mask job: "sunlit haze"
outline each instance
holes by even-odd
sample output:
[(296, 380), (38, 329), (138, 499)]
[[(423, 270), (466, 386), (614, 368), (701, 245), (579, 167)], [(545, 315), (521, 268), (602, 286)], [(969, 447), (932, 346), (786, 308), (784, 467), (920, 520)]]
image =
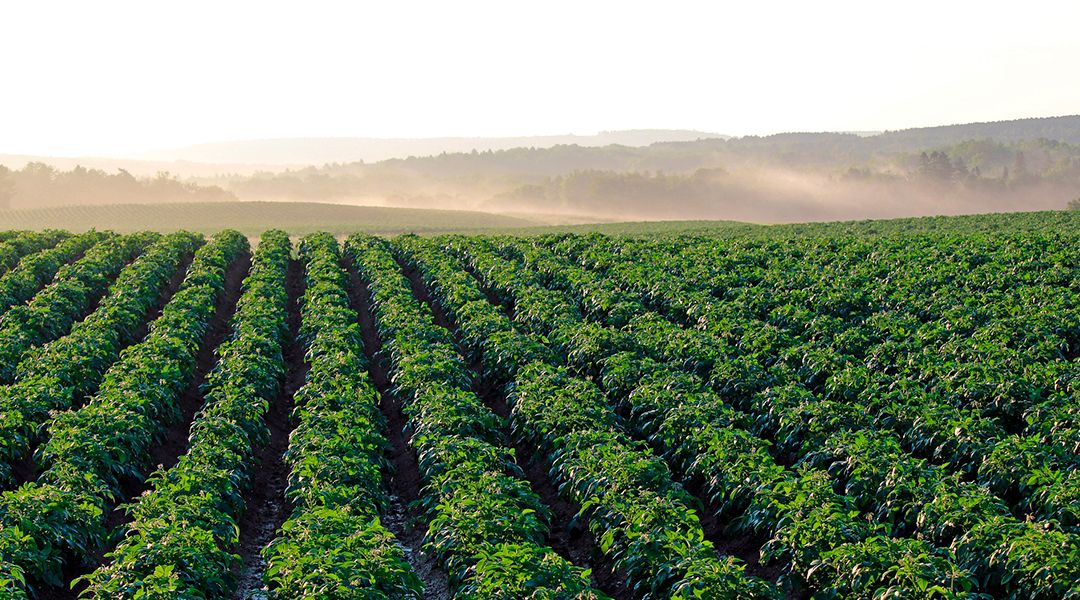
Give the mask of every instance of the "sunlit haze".
[(133, 155), (149, 150), (209, 141), (295, 137), (399, 137), (544, 135), (642, 128), (683, 128), (737, 135), (789, 131), (856, 131), (1080, 113), (1080, 80), (1073, 71), (1080, 62), (1080, 2), (773, 2), (751, 3), (681, 2), (424, 2), (35, 2), (7, 3), (0, 24), (0, 52), (4, 58), (0, 104), (0, 152), (57, 155)]

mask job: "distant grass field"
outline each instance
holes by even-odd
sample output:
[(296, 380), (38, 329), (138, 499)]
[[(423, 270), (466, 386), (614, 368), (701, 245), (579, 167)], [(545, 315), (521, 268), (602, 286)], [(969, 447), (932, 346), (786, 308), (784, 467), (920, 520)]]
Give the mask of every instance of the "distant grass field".
[(183, 229), (207, 234), (226, 229), (235, 229), (252, 238), (271, 228), (283, 229), (296, 237), (323, 230), (341, 236), (357, 233), (391, 236), (406, 233), (429, 235), (446, 233), (531, 235), (561, 233), (577, 234), (598, 233), (617, 236), (692, 234), (720, 236), (768, 236), (797, 237), (845, 234), (855, 236), (891, 235), (900, 232), (915, 233), (950, 232), (958, 228), (973, 232), (1054, 230), (1062, 225), (1080, 226), (1080, 211), (1061, 211), (855, 221), (761, 225), (732, 221), (636, 221), (565, 225), (547, 225), (542, 217), (533, 220), (523, 217), (471, 211), (356, 206), (324, 203), (281, 202), (222, 202), (149, 205), (139, 204), (0, 210), (0, 230), (26, 230), (61, 229), (75, 232), (96, 229), (125, 233), (150, 229), (165, 232)]
[(726, 221), (684, 221), (624, 222), (571, 225), (545, 225), (544, 220), (471, 211), (356, 206), (323, 203), (281, 202), (223, 202), (219, 203), (131, 204), (0, 210), (0, 229), (37, 230), (52, 228), (77, 232), (91, 229), (108, 230), (124, 233), (150, 229), (165, 232), (183, 229), (207, 234), (229, 228), (254, 237), (271, 228), (283, 229), (295, 236), (321, 231), (342, 235), (365, 233), (377, 235), (459, 233), (511, 233), (525, 235), (547, 233), (585, 233), (596, 232), (614, 235), (637, 235), (662, 233), (715, 232), (719, 229), (743, 230), (758, 226)]
[(536, 221), (479, 212), (355, 206), (320, 203), (222, 202), (149, 205), (132, 204), (97, 206), (80, 206), (34, 209), (0, 210), (0, 229), (38, 230), (48, 228), (83, 231), (93, 228), (121, 232), (132, 232), (142, 230), (173, 231), (181, 229), (210, 234), (229, 227), (250, 236), (256, 236), (268, 229), (280, 228), (296, 236), (324, 230), (340, 235), (360, 232), (373, 234), (424, 233), (440, 233), (480, 229), (513, 229), (539, 225)]
[(716, 221), (691, 220), (687, 221), (639, 221), (562, 225), (542, 225), (511, 228), (498, 227), (462, 232), (480, 234), (503, 233), (518, 235), (534, 235), (558, 233), (577, 234), (599, 233), (616, 236), (635, 236), (665, 234), (743, 234), (768, 228), (766, 226), (734, 221)]

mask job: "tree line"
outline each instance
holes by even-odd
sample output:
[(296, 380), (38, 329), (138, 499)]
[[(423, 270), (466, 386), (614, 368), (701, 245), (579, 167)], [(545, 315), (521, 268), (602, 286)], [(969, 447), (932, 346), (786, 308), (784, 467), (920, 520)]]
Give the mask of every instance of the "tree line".
[(75, 205), (99, 204), (199, 202), (237, 200), (234, 194), (220, 187), (183, 181), (166, 172), (159, 172), (155, 177), (139, 178), (121, 168), (115, 173), (78, 166), (68, 171), (59, 170), (45, 163), (33, 162), (16, 171), (0, 164), (0, 208), (30, 208)]

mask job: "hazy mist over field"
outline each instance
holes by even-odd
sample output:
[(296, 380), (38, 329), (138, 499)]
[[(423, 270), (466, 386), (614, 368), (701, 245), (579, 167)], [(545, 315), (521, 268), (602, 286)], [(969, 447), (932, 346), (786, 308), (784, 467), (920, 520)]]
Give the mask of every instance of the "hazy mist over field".
[(551, 222), (644, 219), (730, 219), (770, 222), (1060, 209), (1080, 196), (1080, 117), (1047, 118), (1080, 112), (1080, 81), (1058, 68), (1080, 59), (1080, 43), (1071, 30), (1080, 15), (1077, 5), (1037, 0), (1021, 11), (984, 4), (976, 16), (967, 7), (922, 1), (897, 9), (852, 2), (735, 7), (681, 1), (667, 7), (605, 2), (522, 7), (490, 2), (454, 4), (407, 2), (386, 6), (320, 1), (299, 9), (256, 3), (161, 5), (109, 2), (95, 6), (53, 1), (11, 6), (6, 21), (19, 24), (0, 38), (0, 55), (10, 57), (0, 116), (0, 208), (19, 210), (81, 205), (253, 201), (302, 202), (481, 211)]

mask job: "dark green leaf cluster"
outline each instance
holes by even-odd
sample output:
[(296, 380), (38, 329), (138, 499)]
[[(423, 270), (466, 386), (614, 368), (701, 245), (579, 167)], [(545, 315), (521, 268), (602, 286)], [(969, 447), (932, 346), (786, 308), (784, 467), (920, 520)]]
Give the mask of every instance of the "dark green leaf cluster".
[(49, 419), (51, 411), (67, 409), (74, 403), (96, 390), (106, 371), (117, 359), (122, 348), (134, 341), (135, 333), (159, 299), (162, 291), (176, 272), (185, 255), (190, 255), (202, 242), (202, 237), (187, 233), (175, 233), (162, 238), (122, 271), (94, 312), (76, 324), (68, 335), (31, 350), (18, 368), (17, 383), (0, 391), (0, 458), (5, 472), (10, 463), (23, 456), (37, 437), (39, 427)]
[[(722, 590), (741, 589), (747, 597), (777, 597), (780, 591), (771, 584), (746, 575), (741, 567), (730, 561), (720, 561), (704, 534), (691, 500), (682, 487), (673, 482), (665, 464), (642, 445), (627, 438), (610, 407), (594, 384), (570, 376), (548, 363), (555, 354), (545, 346), (543, 337), (534, 340), (523, 334), (489, 302), (481, 312), (482, 295), (473, 279), (456, 275), (462, 271), (441, 249), (423, 240), (406, 240), (402, 244), (441, 302), (466, 332), (469, 319), (481, 314), (480, 321), (493, 329), (472, 351), (483, 353), (499, 350), (501, 344), (510, 343), (510, 350), (502, 355), (514, 355), (524, 339), (545, 349), (509, 366), (513, 384), (512, 424), (516, 432), (538, 445), (550, 456), (552, 475), (564, 495), (578, 503), (603, 552), (625, 571), (636, 594), (643, 597), (667, 597), (674, 592), (709, 596)], [(513, 294), (508, 287), (491, 286), (513, 301), (515, 315), (522, 315), (533, 324), (554, 323), (568, 335), (573, 322), (573, 309), (551, 294), (537, 293), (526, 299)], [(470, 298), (470, 311), (460, 311), (450, 298)], [(505, 268), (474, 269), (514, 280)], [(533, 360), (540, 355), (548, 360)], [(701, 580), (686, 579), (701, 575)]]
[[(1028, 297), (1047, 306), (1025, 317), (1040, 335), (1031, 335), (1027, 329), (1001, 330), (1015, 316), (991, 318), (991, 310), (1017, 315), (1006, 281), (1075, 295), (1076, 246), (1069, 238), (1009, 237), (993, 240), (933, 237), (928, 239), (854, 241), (842, 239), (739, 246), (717, 253), (715, 240), (612, 241), (565, 238), (554, 245), (594, 271), (592, 282), (573, 261), (563, 260), (559, 283), (583, 299), (598, 285), (661, 310), (673, 321), (699, 327), (685, 330), (661, 317), (641, 315), (631, 322), (631, 332), (641, 343), (640, 354), (702, 376), (754, 420), (752, 432), (776, 439), (777, 450), (829, 468), (861, 508), (902, 535), (912, 535), (950, 549), (959, 564), (977, 575), (986, 590), (1025, 597), (1058, 597), (1076, 580), (1076, 448), (1060, 440), (1076, 439), (1076, 407), (1065, 400), (1075, 368), (1059, 359), (1075, 348), (1076, 310), (1053, 297)], [(889, 296), (867, 286), (876, 280), (858, 271), (876, 271), (919, 292), (900, 290)], [(986, 296), (987, 280), (995, 283), (997, 295), (986, 308), (965, 307), (967, 316), (952, 307), (957, 298)], [(975, 348), (942, 362), (939, 347), (950, 347), (950, 357), (972, 342), (963, 332), (977, 332)], [(1003, 423), (1025, 413), (1026, 434), (1010, 434)], [(949, 472), (975, 474), (982, 486), (967, 483)], [(921, 279), (899, 279), (913, 265), (922, 271)], [(783, 289), (782, 295), (762, 295), (764, 283)], [(929, 465), (908, 453), (926, 455), (946, 468)], [(978, 284), (964, 276), (972, 269), (983, 269)], [(1043, 523), (1022, 522), (1014, 512), (1038, 517)], [(885, 265), (859, 262), (859, 257), (873, 254)], [(956, 320), (943, 330), (933, 314)], [(879, 303), (890, 307), (878, 314), (866, 307)], [(1000, 498), (1024, 498), (1010, 508)], [(979, 549), (963, 540), (975, 537), (984, 545)], [(1014, 363), (1022, 378), (1005, 375)], [(1021, 260), (1011, 273), (1000, 267)], [(851, 359), (865, 354), (866, 367)], [(807, 269), (799, 263), (824, 261)], [(955, 296), (930, 293), (943, 288)], [(983, 558), (995, 555), (994, 567)]]
[(100, 299), (109, 291), (109, 283), (127, 263), (160, 237), (157, 233), (140, 233), (126, 236), (108, 238), (87, 251), (79, 261), (61, 267), (49, 285), (33, 297), (28, 304), (10, 308), (0, 319), (0, 382), (10, 383), (15, 379), (16, 369), (31, 348), (47, 343), (60, 337)]
[[(555, 295), (528, 293), (539, 287), (546, 276), (552, 286), (583, 287), (592, 291), (602, 290), (609, 306), (633, 307), (640, 315), (625, 321), (622, 313), (615, 318), (627, 324), (626, 329), (608, 329), (595, 322), (585, 326), (568, 295), (559, 301), (566, 319), (542, 321), (541, 332), (566, 341), (563, 348), (572, 364), (602, 382), (610, 395), (627, 407), (633, 425), (666, 452), (668, 461), (688, 477), (704, 482), (704, 489), (723, 515), (741, 514), (741, 526), (772, 536), (763, 549), (763, 558), (791, 564), (791, 576), (804, 580), (817, 571), (816, 589), (834, 591), (845, 584), (827, 569), (814, 568), (828, 549), (881, 536), (888, 528), (869, 527), (847, 497), (839, 496), (832, 490), (828, 473), (806, 470), (792, 473), (776, 465), (769, 451), (769, 444), (745, 431), (751, 421), (727, 405), (693, 375), (678, 373), (650, 358), (658, 343), (671, 344), (670, 337), (657, 333), (654, 327), (633, 326), (648, 313), (643, 305), (581, 271), (564, 267), (532, 250), (519, 253), (509, 248), (506, 253), (526, 257), (539, 274), (535, 279), (520, 276), (513, 280), (484, 280), (520, 305), (522, 300), (544, 296), (553, 305)], [(935, 585), (961, 596), (973, 587), (973, 578), (953, 566), (950, 558), (922, 541), (909, 549), (916, 556), (930, 556), (937, 562), (923, 572), (926, 585)], [(470, 240), (470, 260), (478, 272), (503, 272), (520, 268), (487, 251), (482, 253)], [(899, 575), (884, 571), (876, 575), (884, 582), (905, 586)], [(699, 362), (676, 362), (676, 366), (694, 371)], [(681, 346), (677, 355), (693, 357), (697, 354)], [(603, 311), (592, 310), (593, 318), (603, 320)], [(564, 326), (564, 334), (547, 330)]]
[(80, 256), (88, 249), (106, 238), (107, 234), (92, 231), (64, 239), (54, 247), (24, 256), (14, 268), (0, 277), (0, 316), (10, 307), (27, 302), (36, 292), (50, 281), (61, 267)]
[(49, 230), (41, 232), (10, 232), (10, 236), (0, 242), (0, 275), (4, 275), (18, 264), (23, 258), (53, 247), (69, 237), (67, 232), (53, 230)]
[[(141, 477), (147, 452), (157, 441), (166, 423), (178, 417), (176, 401), (193, 377), (196, 356), (217, 298), (224, 285), (224, 269), (247, 245), (247, 239), (235, 232), (224, 232), (197, 251), (181, 287), (152, 324), (147, 339), (126, 349), (106, 374), (97, 394), (81, 409), (57, 413), (48, 426), (48, 439), (39, 450), (42, 473), (38, 480), (0, 497), (0, 562), (40, 581), (60, 586), (64, 561), (73, 557), (85, 558), (106, 540), (105, 509), (119, 497), (121, 477)], [(23, 593), (23, 581), (8, 590)], [(179, 236), (172, 243), (184, 243)]]

